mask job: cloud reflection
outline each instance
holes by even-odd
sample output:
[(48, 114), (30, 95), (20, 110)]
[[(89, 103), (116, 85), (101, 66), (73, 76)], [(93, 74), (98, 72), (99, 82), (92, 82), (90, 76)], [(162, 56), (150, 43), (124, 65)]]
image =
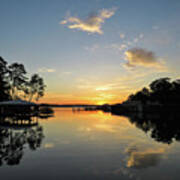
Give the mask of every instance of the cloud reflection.
[(126, 166), (129, 168), (134, 168), (139, 169), (146, 168), (154, 166), (157, 166), (161, 160), (165, 151), (163, 148), (155, 149), (148, 149), (144, 151), (140, 151), (135, 147), (128, 147), (125, 152), (128, 154), (128, 158)]

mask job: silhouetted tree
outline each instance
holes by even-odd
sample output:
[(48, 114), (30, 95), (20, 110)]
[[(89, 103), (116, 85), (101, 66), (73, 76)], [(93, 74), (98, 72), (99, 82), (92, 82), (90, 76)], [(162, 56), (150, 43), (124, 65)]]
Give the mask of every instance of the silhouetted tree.
[(180, 102), (180, 79), (173, 81), (172, 84), (173, 85), (172, 96), (171, 100), (176, 104), (179, 104)]
[(170, 102), (170, 98), (171, 92), (173, 87), (171, 81), (170, 83), (170, 78), (161, 78), (159, 79), (158, 79), (154, 81), (149, 85), (152, 92), (151, 93), (151, 99), (154, 100), (155, 100), (163, 104)]
[(30, 79), (26, 76), (27, 74), (26, 70), (23, 64), (16, 63), (10, 64), (12, 65), (7, 65), (7, 63), (1, 56), (0, 58), (0, 101), (3, 101), (12, 99), (16, 100), (17, 99), (27, 99), (30, 101), (34, 99), (36, 101), (44, 95), (45, 87), (44, 80), (37, 74), (32, 75)]
[(10, 87), (8, 82), (7, 79), (8, 70), (7, 69), (7, 63), (1, 56), (0, 59), (0, 101), (4, 101), (5, 100), (10, 99), (10, 93), (9, 95), (10, 91)]
[(22, 92), (28, 78), (24, 75), (26, 75), (26, 71), (24, 65), (22, 64), (16, 63), (12, 63), (14, 64), (9, 65), (9, 75), (11, 87), (11, 95), (13, 99), (17, 99), (18, 97), (18, 93), (21, 91)]
[(25, 87), (24, 91), (26, 95), (27, 98), (28, 96), (29, 100), (30, 102), (32, 99), (36, 99), (34, 100), (38, 101), (40, 97), (44, 96), (44, 93), (46, 85), (45, 85), (43, 80), (38, 74), (34, 74), (34, 76), (33, 74), (29, 82), (26, 83), (26, 89)]
[(138, 101), (142, 103), (142, 104), (146, 104), (146, 102), (158, 102), (162, 105), (175, 105), (180, 104), (180, 80), (178, 79), (172, 82), (171, 83), (170, 78), (166, 78), (161, 78), (154, 81), (149, 85), (149, 90), (148, 88), (144, 88), (134, 94), (132, 94), (128, 97), (127, 102)]
[(143, 88), (142, 90), (137, 92), (136, 94), (132, 94), (128, 97), (128, 101), (139, 101), (143, 103), (141, 104), (147, 104), (145, 103), (149, 100), (150, 96), (150, 93), (148, 89), (147, 88)]

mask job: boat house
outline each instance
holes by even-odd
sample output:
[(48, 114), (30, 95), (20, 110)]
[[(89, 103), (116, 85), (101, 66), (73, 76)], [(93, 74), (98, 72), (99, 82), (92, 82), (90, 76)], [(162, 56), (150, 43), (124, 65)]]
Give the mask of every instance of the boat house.
[(7, 115), (12, 114), (16, 115), (17, 114), (26, 114), (24, 113), (30, 114), (38, 111), (39, 107), (39, 105), (31, 102), (20, 100), (13, 100), (11, 101), (4, 101), (0, 102), (0, 114), (5, 114)]

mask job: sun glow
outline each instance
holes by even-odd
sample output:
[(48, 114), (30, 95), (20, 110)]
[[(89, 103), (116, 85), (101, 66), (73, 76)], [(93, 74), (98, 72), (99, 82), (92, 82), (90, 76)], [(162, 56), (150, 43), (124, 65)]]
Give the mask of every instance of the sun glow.
[(99, 101), (98, 100), (97, 105), (99, 105), (107, 104), (107, 101), (103, 100)]

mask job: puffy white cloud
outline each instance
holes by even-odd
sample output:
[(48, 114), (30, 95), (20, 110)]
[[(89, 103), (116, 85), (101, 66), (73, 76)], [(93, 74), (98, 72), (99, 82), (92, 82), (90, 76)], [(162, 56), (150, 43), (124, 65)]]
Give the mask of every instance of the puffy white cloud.
[(167, 69), (163, 61), (159, 61), (157, 57), (155, 56), (154, 52), (146, 50), (147, 49), (139, 48), (133, 48), (128, 50), (125, 53), (125, 59), (127, 60), (127, 64), (126, 62), (125, 67), (130, 68), (137, 67), (135, 66), (152, 67), (162, 71), (168, 70)]
[(72, 29), (76, 29), (90, 33), (94, 33), (103, 34), (102, 28), (102, 24), (106, 21), (104, 20), (107, 19), (114, 15), (115, 11), (115, 9), (109, 9), (111, 10), (105, 9), (104, 9), (100, 11), (99, 12), (98, 14), (90, 15), (86, 18), (88, 19), (83, 20), (77, 17), (70, 17), (60, 22), (60, 24), (64, 24), (62, 25), (68, 24), (68, 28)]

